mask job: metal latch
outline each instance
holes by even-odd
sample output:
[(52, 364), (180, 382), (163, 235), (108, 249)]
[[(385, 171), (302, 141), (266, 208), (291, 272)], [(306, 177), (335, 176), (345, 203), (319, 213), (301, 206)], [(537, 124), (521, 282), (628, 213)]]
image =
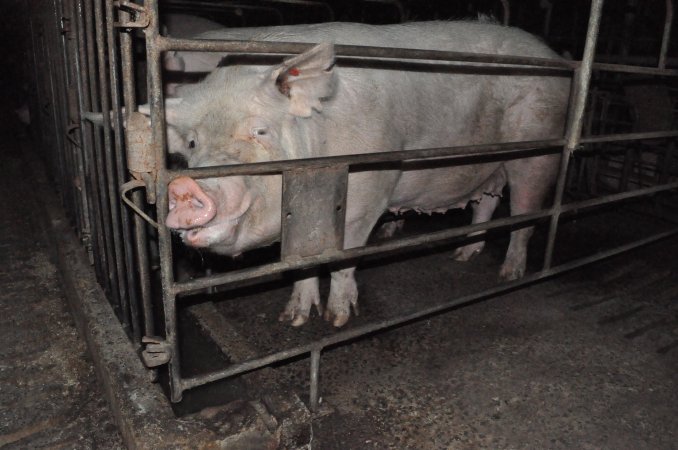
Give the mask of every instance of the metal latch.
[(156, 200), (155, 184), (156, 178), (156, 171), (154, 153), (151, 144), (151, 127), (147, 116), (138, 112), (132, 112), (127, 119), (126, 124), (127, 154), (127, 167), (134, 179), (121, 186), (121, 198), (126, 204), (155, 228), (160, 226), (126, 196), (127, 192), (142, 187), (146, 189), (146, 199), (149, 204), (155, 204)]
[(134, 28), (145, 28), (149, 26), (150, 22), (150, 18), (145, 7), (125, 0), (114, 1), (113, 5), (119, 9), (126, 12), (131, 13), (131, 20), (125, 20), (118, 22), (114, 22), (114, 27), (123, 28), (130, 30)]
[(162, 338), (154, 336), (144, 336), (142, 339), (142, 344), (145, 344), (145, 350), (142, 351), (142, 360), (147, 368), (154, 368), (168, 363), (171, 358), (171, 351), (169, 345)]

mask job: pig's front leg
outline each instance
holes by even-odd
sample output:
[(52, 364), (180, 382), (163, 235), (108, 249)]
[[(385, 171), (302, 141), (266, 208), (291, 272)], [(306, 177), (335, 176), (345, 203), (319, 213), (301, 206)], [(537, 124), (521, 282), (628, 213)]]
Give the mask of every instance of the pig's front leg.
[(355, 315), (358, 316), (358, 309), (357, 305), (358, 293), (357, 285), (354, 274), (355, 272), (355, 267), (339, 270), (331, 273), (331, 281), (330, 292), (324, 318), (328, 321), (332, 321), (333, 326), (340, 327), (347, 323), (350, 317), (350, 308), (352, 307)]
[(322, 315), (322, 308), (320, 301), (318, 282), (318, 277), (311, 277), (294, 283), (293, 291), (291, 297), (284, 310), (279, 317), (279, 321), (291, 321), (291, 325), (296, 327), (302, 325), (307, 322), (311, 309), (311, 305), (315, 305), (319, 315)]

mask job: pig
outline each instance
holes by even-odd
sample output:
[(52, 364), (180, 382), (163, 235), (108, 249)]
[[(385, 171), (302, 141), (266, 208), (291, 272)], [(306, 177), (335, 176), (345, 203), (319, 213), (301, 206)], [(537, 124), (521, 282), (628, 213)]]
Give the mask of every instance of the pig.
[[(187, 52), (180, 53), (172, 51), (163, 53), (163, 67), (165, 71), (165, 78), (171, 78), (171, 81), (166, 81), (164, 88), (165, 95), (169, 97), (175, 96), (177, 88), (187, 82), (191, 81), (189, 74), (197, 72), (208, 72), (217, 67), (220, 58), (219, 56), (215, 62), (209, 53)], [(161, 16), (163, 34), (175, 38), (190, 38), (214, 30), (224, 30), (224, 26), (217, 22), (197, 16), (177, 13), (169, 13)]]
[[(234, 65), (217, 68), (198, 84), (182, 86), (166, 108), (167, 132), (175, 137), (168, 150), (181, 153), (191, 167), (197, 167), (352, 154), (501, 142), (562, 138), (571, 79), (556, 75), (472, 73), (467, 70), (409, 71), (335, 63), (334, 44), (398, 47), (540, 57), (558, 59), (558, 55), (537, 38), (521, 30), (490, 23), (459, 21), (455, 22), (426, 22), (379, 26), (348, 23), (332, 23), (267, 28), (249, 35), (254, 40), (307, 42), (317, 45), (278, 64)], [(490, 220), (504, 190), (508, 186), (511, 215), (526, 214), (540, 209), (554, 182), (559, 164), (558, 155), (541, 155), (521, 159), (435, 167), (411, 160), (379, 171), (356, 171), (349, 174), (343, 249), (364, 245), (377, 220), (386, 211), (401, 213), (408, 210), (429, 213), (471, 206), (473, 224)], [(223, 177), (197, 180), (181, 176), (168, 186), (169, 212), (163, 222), (188, 245), (231, 256), (281, 239), (281, 175)], [(352, 266), (331, 272), (331, 287), (323, 317), (341, 328), (357, 310), (358, 291)], [(308, 320), (313, 305), (323, 315), (316, 276), (295, 282), (291, 298), (278, 319), (299, 327)], [(516, 280), (525, 274), (527, 245), (533, 228), (514, 229), (499, 275), (504, 280)], [(453, 257), (464, 262), (483, 250), (483, 240), (457, 248)], [(231, 39), (227, 32), (212, 31), (203, 37)]]

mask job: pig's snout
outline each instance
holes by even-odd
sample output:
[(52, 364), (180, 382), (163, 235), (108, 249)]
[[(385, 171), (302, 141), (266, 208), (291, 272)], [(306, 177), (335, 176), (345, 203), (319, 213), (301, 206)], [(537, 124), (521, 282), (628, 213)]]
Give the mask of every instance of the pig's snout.
[(214, 200), (192, 179), (188, 177), (179, 177), (171, 182), (168, 187), (169, 203), (169, 213), (166, 219), (166, 224), (169, 228), (178, 229), (191, 229), (205, 225), (215, 217), (216, 213), (216, 206)]

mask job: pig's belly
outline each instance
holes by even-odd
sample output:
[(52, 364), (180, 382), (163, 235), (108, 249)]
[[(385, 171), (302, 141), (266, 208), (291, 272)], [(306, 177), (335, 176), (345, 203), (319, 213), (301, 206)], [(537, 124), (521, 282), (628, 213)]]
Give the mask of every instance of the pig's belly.
[(467, 165), (419, 170), (409, 169), (402, 172), (389, 202), (389, 210), (393, 212), (403, 212), (409, 210), (428, 213), (435, 212), (442, 212), (454, 208), (464, 208), (470, 200), (479, 200), (483, 194), (500, 195), (503, 187), (506, 183), (506, 178), (501, 163), (489, 163), (480, 165)]

